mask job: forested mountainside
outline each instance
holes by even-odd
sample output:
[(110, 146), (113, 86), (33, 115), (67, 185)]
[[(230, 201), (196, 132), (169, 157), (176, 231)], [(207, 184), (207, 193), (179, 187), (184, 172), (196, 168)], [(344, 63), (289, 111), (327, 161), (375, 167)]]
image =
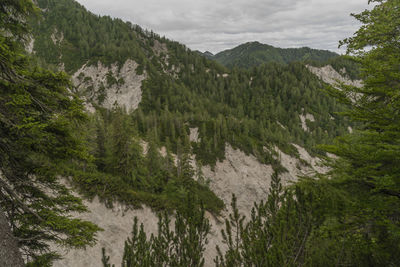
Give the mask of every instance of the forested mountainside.
[[(33, 53), (41, 64), (65, 70), (74, 77), (75, 91), (96, 107), (83, 134), (95, 160), (90, 166), (91, 170), (75, 180), (92, 194), (101, 194), (105, 197), (114, 197), (119, 194), (119, 200), (138, 199), (155, 207), (166, 206), (173, 207), (179, 203), (180, 194), (187, 190), (197, 191), (210, 210), (218, 211), (223, 205), (206, 187), (192, 180), (189, 184), (183, 177), (190, 178), (196, 171), (184, 165), (190, 161), (190, 155), (194, 154), (199, 165), (213, 165), (224, 159), (226, 143), (256, 156), (260, 162), (273, 165), (278, 172), (285, 172), (279, 161), (275, 146), (286, 153), (299, 158), (298, 150), (291, 143), (303, 146), (312, 153), (321, 153), (314, 145), (330, 143), (333, 138), (348, 131), (348, 122), (336, 113), (343, 110), (343, 106), (323, 92), (324, 84), (301, 63), (264, 65), (250, 70), (230, 70), (191, 51), (181, 44), (162, 38), (156, 34), (142, 29), (138, 26), (115, 19), (93, 15), (76, 2), (69, 0), (50, 1), (39, 0), (38, 4), (43, 12), (43, 19), (33, 23)], [(120, 98), (133, 96), (124, 94), (133, 81), (127, 81), (133, 74), (136, 78), (138, 92), (136, 104)], [(159, 147), (165, 149), (168, 155), (175, 154), (182, 165), (177, 168), (173, 166), (171, 157), (161, 157), (158, 152)], [(140, 139), (149, 143), (149, 154), (142, 156)], [(198, 142), (190, 142), (190, 129), (198, 131)], [(125, 107), (113, 107), (114, 101), (123, 103)], [(126, 192), (127, 188), (134, 190), (133, 194)], [(105, 190), (98, 190), (98, 185)]]
[(296, 62), (300, 62), (304, 64), (319, 67), (330, 66), (344, 77), (348, 79), (355, 80), (360, 79), (359, 68), (361, 67), (353, 60), (345, 56), (341, 56), (331, 51), (312, 49), (307, 47), (299, 48), (292, 48), (284, 49), (275, 47), (257, 42), (249, 42), (230, 49), (222, 51), (214, 55), (208, 51), (203, 53), (196, 51), (201, 55), (209, 59), (214, 60), (229, 68), (241, 68), (250, 69), (265, 64), (273, 63), (288, 64)]
[[(0, 266), (7, 266), (90, 266), (111, 267), (111, 262), (125, 266), (381, 266), (398, 266), (400, 262), (400, 186), (399, 178), (400, 111), (398, 67), (400, 63), (398, 0), (375, 0), (370, 10), (354, 15), (363, 25), (353, 36), (340, 42), (353, 57), (329, 59), (336, 67), (319, 62), (268, 63), (248, 68), (227, 68), (167, 39), (123, 21), (94, 15), (72, 0), (3, 1), (0, 6)], [(323, 167), (316, 165), (324, 155), (326, 160)], [(363, 81), (349, 81), (350, 76), (360, 77)]]
[(313, 61), (322, 63), (339, 56), (338, 54), (327, 50), (312, 49), (307, 47), (297, 48), (279, 48), (257, 42), (248, 42), (227, 50), (222, 51), (214, 55), (210, 54), (206, 54), (207, 57), (216, 61), (227, 67), (235, 67), (248, 68), (261, 65), (267, 63), (276, 62), (274, 63), (288, 64), (294, 62), (302, 62)]

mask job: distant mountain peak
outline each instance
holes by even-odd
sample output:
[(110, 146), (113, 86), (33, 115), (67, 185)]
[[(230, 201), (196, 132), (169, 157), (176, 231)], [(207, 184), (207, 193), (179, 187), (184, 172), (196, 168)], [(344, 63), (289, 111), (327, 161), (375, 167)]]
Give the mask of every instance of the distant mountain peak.
[(328, 60), (340, 56), (337, 54), (327, 50), (320, 50), (307, 47), (295, 48), (281, 48), (261, 43), (258, 41), (252, 41), (241, 44), (231, 49), (221, 51), (211, 58), (228, 67), (234, 67), (232, 66), (247, 68), (273, 62), (277, 63), (286, 64), (296, 61), (309, 61), (324, 62)]

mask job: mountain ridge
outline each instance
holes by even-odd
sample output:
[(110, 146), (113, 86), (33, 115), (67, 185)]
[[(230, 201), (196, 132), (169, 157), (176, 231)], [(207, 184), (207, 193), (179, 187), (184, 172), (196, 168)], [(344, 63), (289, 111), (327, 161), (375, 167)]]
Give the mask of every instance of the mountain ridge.
[(315, 49), (307, 47), (295, 48), (281, 48), (266, 44), (263, 44), (257, 41), (252, 41), (241, 44), (233, 48), (221, 51), (214, 55), (210, 54), (205, 55), (206, 51), (203, 55), (218, 62), (227, 67), (238, 67), (247, 68), (267, 63), (277, 63), (286, 64), (297, 61), (307, 62), (305, 61), (313, 61), (322, 63), (339, 56), (337, 53), (327, 50)]

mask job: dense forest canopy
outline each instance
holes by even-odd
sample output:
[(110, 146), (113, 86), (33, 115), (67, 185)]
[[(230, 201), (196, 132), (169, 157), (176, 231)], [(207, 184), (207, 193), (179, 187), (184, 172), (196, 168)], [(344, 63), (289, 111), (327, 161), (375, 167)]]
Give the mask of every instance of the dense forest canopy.
[(319, 50), (306, 47), (298, 48), (277, 48), (270, 45), (264, 44), (257, 42), (248, 42), (231, 49), (222, 51), (211, 57), (208, 53), (208, 57), (228, 67), (234, 67), (247, 68), (261, 65), (267, 63), (275, 62), (276, 63), (287, 64), (293, 62), (304, 62), (308, 61), (325, 62), (330, 59), (337, 58), (339, 55), (333, 52), (326, 50)]
[[(156, 211), (161, 211), (158, 235), (147, 237), (136, 221), (124, 252), (124, 266), (160, 264), (176, 266), (202, 266), (204, 247), (210, 228), (204, 215), (206, 210), (218, 216), (225, 207), (223, 202), (210, 188), (202, 173), (203, 164), (214, 168), (217, 162), (225, 159), (226, 144), (253, 155), (262, 163), (272, 165), (274, 173), (266, 202), (256, 204), (247, 222), (237, 210), (235, 196), (222, 235), (228, 250), (217, 249), (216, 266), (321, 266), (326, 265), (373, 266), (398, 266), (399, 262), (399, 132), (398, 68), (399, 64), (399, 0), (378, 1), (372, 9), (353, 16), (365, 25), (350, 38), (343, 41), (350, 56), (342, 58), (331, 52), (308, 49), (279, 49), (257, 43), (244, 44), (224, 55), (224, 66), (163, 37), (122, 20), (94, 15), (73, 0), (37, 0), (37, 8), (31, 0), (13, 1), (5, 0), (0, 5), (0, 69), (0, 205), (0, 224), (9, 227), (2, 227), (0, 233), (9, 244), (8, 250), (0, 249), (0, 260), (17, 260), (11, 265), (22, 266), (18, 246), (31, 266), (46, 266), (59, 256), (48, 246), (51, 242), (68, 247), (82, 248), (95, 242), (95, 233), (101, 229), (92, 223), (68, 217), (69, 212), (84, 212), (83, 200), (74, 196), (64, 183), (68, 182), (86, 198), (98, 196), (109, 208), (117, 201), (133, 208), (146, 204)], [(136, 110), (116, 105), (108, 109), (103, 106), (105, 91), (122, 86), (125, 82), (108, 71), (106, 81), (97, 88), (93, 84), (81, 90), (69, 78), (84, 66), (116, 68), (118, 73), (129, 59), (138, 64), (134, 74), (145, 77), (141, 85), (141, 100)], [(324, 175), (302, 179), (293, 186), (284, 189), (279, 175), (287, 171), (281, 164), (277, 150), (299, 158), (299, 152), (293, 144), (302, 146), (315, 156), (324, 157), (328, 151), (339, 157), (329, 160), (331, 171)], [(341, 84), (341, 91), (328, 86), (309, 71), (305, 64), (320, 66), (330, 64), (337, 70), (344, 68), (350, 78), (362, 78), (365, 86), (358, 88)], [(171, 230), (169, 215), (176, 209), (175, 230)], [(191, 129), (198, 129), (198, 142), (190, 140)], [(84, 104), (95, 106), (92, 113), (84, 113)], [(23, 49), (29, 45), (29, 35), (33, 42), (32, 54)], [(80, 79), (90, 84), (92, 78), (82, 74)], [(109, 267), (108, 258), (104, 253), (103, 264)], [(348, 126), (353, 126), (355, 132), (348, 134)]]
[[(74, 74), (83, 64), (97, 66), (99, 61), (106, 66), (116, 63), (121, 67), (129, 58), (138, 63), (137, 74), (145, 74), (146, 78), (142, 84), (142, 99), (137, 110), (128, 113), (121, 108), (107, 110), (101, 107), (101, 98), (94, 98), (92, 102), (97, 108), (96, 113), (91, 115), (86, 127), (86, 142), (94, 160), (89, 166), (90, 172), (80, 172), (73, 180), (90, 196), (99, 195), (108, 202), (116, 199), (130, 203), (144, 202), (155, 208), (175, 207), (186, 192), (197, 192), (207, 209), (217, 212), (224, 206), (205, 185), (189, 179), (190, 183), (179, 177), (186, 173), (186, 177), (201, 176), (197, 171), (204, 165), (214, 166), (218, 160), (222, 161), (225, 157), (225, 147), (227, 143), (257, 157), (260, 162), (273, 165), (278, 172), (287, 171), (280, 165), (275, 146), (286, 153), (298, 157), (298, 151), (291, 143), (300, 144), (316, 155), (324, 152), (315, 148), (316, 144), (331, 142), (333, 138), (346, 132), (349, 122), (337, 114), (345, 107), (322, 91), (324, 84), (301, 63), (282, 64), (277, 63), (246, 69), (228, 69), (188, 49), (182, 45), (120, 20), (96, 16), (84, 9), (81, 5), (69, 0), (54, 1), (37, 1), (43, 11), (43, 20), (31, 22), (34, 28), (34, 57), (43, 65), (55, 68), (63, 66), (68, 73)], [(98, 91), (93, 87), (87, 87), (86, 93), (78, 90), (79, 95), (102, 95), (107, 85), (120, 83), (111, 75)], [(183, 171), (192, 154), (196, 156), (197, 167)], [(199, 142), (189, 141), (190, 128), (198, 128)], [(152, 153), (143, 156), (140, 140), (148, 142)], [(307, 132), (302, 125), (300, 117), (311, 113), (316, 120), (306, 120)], [(164, 157), (159, 154), (159, 149), (164, 147), (170, 156)], [(181, 165), (170, 164), (176, 154)], [(71, 167), (69, 171), (77, 172), (80, 168)], [(91, 82), (88, 76), (79, 78)]]

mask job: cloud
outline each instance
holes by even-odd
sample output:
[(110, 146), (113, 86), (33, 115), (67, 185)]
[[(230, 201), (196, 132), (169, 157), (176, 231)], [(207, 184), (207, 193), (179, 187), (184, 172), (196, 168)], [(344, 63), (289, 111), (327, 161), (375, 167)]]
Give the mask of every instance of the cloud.
[(248, 41), (256, 41), (280, 47), (298, 47), (307, 46), (320, 49), (326, 49), (338, 52), (337, 46), (339, 40), (351, 36), (360, 26), (349, 13), (357, 13), (367, 8), (367, 0), (224, 0), (127, 0), (77, 0), (93, 13), (121, 18), (132, 22), (166, 37), (180, 42), (195, 50), (216, 52), (233, 47)]

